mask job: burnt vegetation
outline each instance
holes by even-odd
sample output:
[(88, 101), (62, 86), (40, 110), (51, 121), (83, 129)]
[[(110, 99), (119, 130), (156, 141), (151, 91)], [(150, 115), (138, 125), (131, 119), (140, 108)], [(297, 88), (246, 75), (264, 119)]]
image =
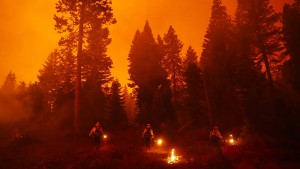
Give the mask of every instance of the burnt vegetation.
[[(197, 54), (191, 46), (186, 47), (182, 42), (174, 27), (170, 26), (164, 35), (154, 35), (147, 20), (142, 30), (137, 29), (133, 38), (128, 56), (129, 83), (123, 86), (110, 72), (113, 62), (107, 54), (107, 47), (111, 42), (110, 34), (108, 26), (116, 23), (111, 6), (111, 0), (58, 0), (56, 5), (55, 28), (62, 35), (57, 47), (48, 57), (38, 75), (38, 81), (29, 83), (18, 82), (14, 73), (10, 71), (0, 89), (0, 149), (0, 168), (66, 168), (200, 168), (245, 168), (249, 166), (253, 168), (295, 168), (300, 158), (300, 122), (300, 34), (299, 30), (300, 20), (300, 1), (296, 0), (291, 4), (285, 4), (280, 14), (274, 11), (268, 0), (239, 0), (234, 17), (228, 14), (221, 0), (214, 0), (209, 24), (204, 39), (202, 54)], [(240, 141), (239, 146), (223, 146), (224, 159), (214, 158), (210, 149), (208, 137), (209, 129), (217, 124), (224, 135), (231, 133)], [(145, 123), (151, 123), (156, 134), (166, 138), (168, 146), (148, 153), (141, 147), (140, 135)], [(96, 150), (87, 136), (88, 132), (96, 121), (100, 121), (105, 131), (112, 136), (107, 144)], [(180, 164), (168, 165), (163, 159), (167, 159), (171, 146), (178, 147), (185, 160)], [(33, 160), (22, 159), (24, 155), (31, 156)]]

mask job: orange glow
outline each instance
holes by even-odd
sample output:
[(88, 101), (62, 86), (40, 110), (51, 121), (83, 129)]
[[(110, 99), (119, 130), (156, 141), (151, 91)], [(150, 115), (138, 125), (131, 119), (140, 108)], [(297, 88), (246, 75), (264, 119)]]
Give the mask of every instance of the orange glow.
[(161, 145), (162, 144), (162, 140), (160, 138), (157, 143), (159, 144), (157, 145)]
[(168, 164), (172, 164), (180, 162), (179, 161), (180, 156), (175, 155), (175, 149), (172, 149), (170, 155), (170, 157), (169, 155), (167, 162), (168, 160)]
[(157, 145), (161, 146), (163, 144), (163, 140), (161, 139), (159, 139), (156, 141)]
[[(112, 69), (112, 75), (118, 78), (122, 84), (126, 83), (129, 77), (127, 71), (128, 62), (127, 57), (134, 34), (137, 29), (142, 29), (147, 19), (152, 29), (155, 39), (158, 34), (162, 35), (166, 33), (171, 24), (178, 35), (179, 39), (184, 43), (182, 54), (186, 53), (186, 49), (190, 44), (200, 56), (203, 39), (208, 24), (212, 0), (191, 0), (185, 1), (163, 0), (140, 1), (142, 0), (112, 0), (113, 4), (114, 14), (118, 22), (110, 27), (111, 33), (112, 43), (108, 48), (108, 55), (112, 57), (114, 69)], [(1, 86), (6, 76), (10, 70), (15, 73), (18, 81), (33, 82), (37, 80), (38, 70), (41, 69), (47, 57), (55, 48), (59, 39), (59, 35), (55, 32), (53, 16), (55, 12), (55, 4), (56, 0), (39, 1), (31, 0), (22, 1), (0, 0), (0, 12), (1, 10), (0, 21), (1, 25), (0, 30), (0, 35), (1, 39), (0, 44), (0, 84)], [(226, 5), (230, 14), (233, 14), (236, 7), (236, 0), (224, 0), (224, 5)], [(291, 0), (271, 0), (276, 10), (281, 10), (282, 6), (285, 2), (294, 2)]]

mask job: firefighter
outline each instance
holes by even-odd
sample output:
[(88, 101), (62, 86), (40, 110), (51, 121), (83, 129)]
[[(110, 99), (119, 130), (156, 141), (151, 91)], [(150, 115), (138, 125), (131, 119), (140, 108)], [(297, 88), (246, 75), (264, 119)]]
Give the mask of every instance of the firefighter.
[(152, 142), (154, 138), (154, 133), (152, 129), (150, 124), (147, 124), (146, 127), (143, 132), (142, 137), (142, 138), (144, 142), (146, 147), (149, 148), (151, 147)]
[(94, 140), (94, 143), (98, 145), (100, 144), (102, 138), (104, 133), (100, 122), (96, 122), (95, 126), (92, 128), (89, 134), (89, 136), (92, 136)]
[(213, 145), (218, 145), (222, 142), (221, 141), (223, 138), (221, 135), (219, 130), (217, 126), (214, 126), (212, 130), (211, 132), (210, 130), (210, 140)]
[(217, 126), (214, 126), (212, 130), (210, 132), (210, 141), (214, 148), (217, 154), (218, 153), (220, 155), (222, 155), (221, 142), (223, 138)]

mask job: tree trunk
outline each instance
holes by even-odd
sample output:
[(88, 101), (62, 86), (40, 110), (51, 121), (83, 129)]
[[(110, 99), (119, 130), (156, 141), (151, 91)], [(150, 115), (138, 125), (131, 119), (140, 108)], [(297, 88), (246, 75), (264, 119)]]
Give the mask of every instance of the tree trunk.
[(259, 43), (260, 47), (259, 47), (261, 51), (262, 55), (262, 59), (265, 65), (267, 76), (268, 81), (270, 82), (271, 86), (274, 86), (274, 83), (270, 68), (270, 66), (267, 54), (266, 55), (266, 50), (265, 46), (261, 37), (262, 37), (261, 32), (259, 35), (260, 38), (259, 41), (260, 39)]
[(81, 81), (81, 67), (82, 53), (83, 35), (83, 29), (84, 15), (85, 5), (85, 1), (83, 1), (80, 11), (80, 18), (79, 31), (78, 40), (77, 59), (77, 63), (76, 78), (75, 91), (74, 106), (74, 110), (73, 127), (74, 133), (77, 137), (78, 136), (80, 132), (79, 127), (80, 106), (80, 99)]
[(208, 112), (208, 118), (210, 127), (212, 127), (213, 123), (212, 116), (212, 112), (210, 102), (208, 90), (206, 80), (206, 75), (203, 70), (203, 76), (202, 81), (203, 79), (204, 94), (205, 92), (206, 105)]
[(271, 72), (269, 62), (267, 57), (265, 53), (263, 55), (263, 59), (265, 64), (267, 76), (268, 80), (273, 87), (274, 83)]

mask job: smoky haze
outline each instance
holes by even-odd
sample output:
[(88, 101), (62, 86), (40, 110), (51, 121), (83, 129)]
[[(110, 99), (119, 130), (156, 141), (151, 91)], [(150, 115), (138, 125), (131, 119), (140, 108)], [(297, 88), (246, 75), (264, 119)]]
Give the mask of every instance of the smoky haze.
[(9, 97), (1, 98), (0, 107), (0, 123), (8, 124), (9, 123), (16, 123), (20, 121), (27, 120), (32, 114), (30, 109), (25, 107), (25, 106), (12, 96), (13, 97)]
[[(170, 24), (174, 27), (180, 38), (183, 42), (186, 49), (190, 44), (200, 55), (202, 48), (203, 38), (208, 24), (212, 2), (211, 0), (191, 0), (185, 1), (159, 0), (145, 1), (133, 0), (127, 1), (117, 0), (113, 0), (112, 4), (114, 15), (118, 22), (110, 27), (112, 42), (108, 47), (108, 55), (111, 56), (114, 63), (112, 73), (115, 76), (124, 84), (128, 81), (127, 65), (128, 67), (127, 58), (131, 41), (136, 29), (141, 28), (147, 19), (152, 27), (155, 37), (158, 34), (162, 35), (166, 33)], [(2, 26), (0, 28), (0, 64), (0, 84), (2, 84), (7, 73), (11, 70), (15, 72), (19, 81), (32, 82), (37, 80), (38, 70), (42, 68), (42, 65), (46, 58), (57, 46), (59, 35), (55, 32), (53, 16), (55, 12), (55, 6), (56, 0), (40, 1), (29, 0), (23, 1), (0, 0), (0, 22)], [(270, 0), (276, 10), (282, 10), (283, 3), (290, 3), (294, 0)], [(226, 5), (230, 14), (233, 14), (236, 8), (236, 0), (224, 0), (224, 5)]]

